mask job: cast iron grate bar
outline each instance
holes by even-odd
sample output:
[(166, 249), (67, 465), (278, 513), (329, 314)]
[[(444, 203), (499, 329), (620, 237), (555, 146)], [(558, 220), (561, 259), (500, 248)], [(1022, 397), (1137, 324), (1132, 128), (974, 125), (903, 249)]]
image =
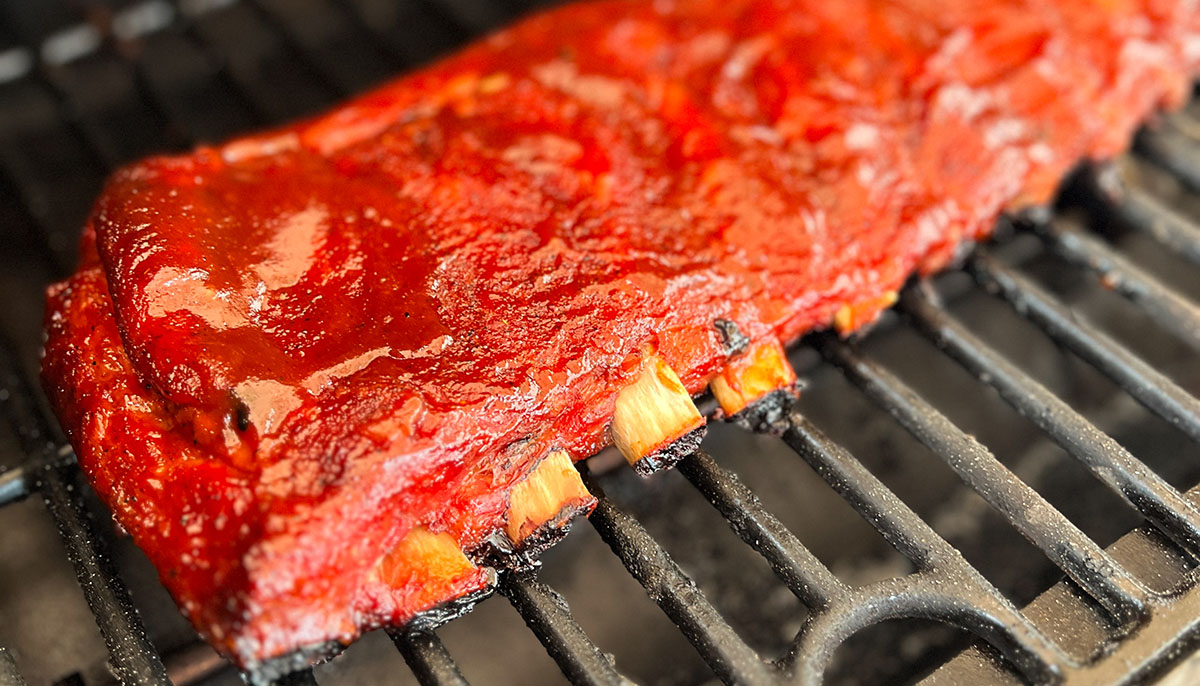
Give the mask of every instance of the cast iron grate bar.
[(1119, 624), (1128, 625), (1145, 617), (1146, 590), (1134, 578), (1062, 514), (1000, 462), (987, 448), (959, 428), (890, 372), (865, 357), (850, 345), (827, 335), (817, 337), (819, 350), (875, 403), (887, 411), (915, 437), (948, 464), (966, 484), (986, 500), (1053, 562), (1110, 612)]
[[(137, 99), (144, 106), (146, 111), (158, 126), (157, 134), (161, 135), (165, 150), (176, 150), (194, 146), (197, 136), (183, 123), (183, 119), (172, 115), (168, 101), (155, 87), (147, 71), (143, 57), (130, 55), (125, 51), (118, 49), (117, 53), (128, 66)], [(217, 64), (216, 69), (217, 78), (223, 81), (230, 79), (225, 65)], [(248, 111), (252, 111), (252, 104), (247, 101), (244, 105)], [(184, 27), (185, 32), (191, 29), (192, 23), (186, 23)]]
[(510, 572), (503, 575), (499, 591), (506, 596), (572, 684), (591, 686), (619, 686), (624, 682), (610, 659), (604, 655), (573, 618), (564, 598), (549, 586), (524, 573)]
[(736, 534), (746, 543), (764, 557), (776, 574), (803, 603), (814, 611), (826, 608), (836, 599), (846, 596), (847, 588), (816, 556), (812, 554), (786, 526), (764, 508), (758, 497), (733, 474), (719, 466), (713, 458), (701, 449), (681, 462), (677, 468), (722, 515)]
[[(105, 135), (102, 127), (79, 111), (68, 88), (62, 84), (54, 67), (39, 58), (28, 76), (54, 100), (59, 117), (91, 162), (101, 170), (110, 169), (120, 161), (120, 155)], [(8, 44), (17, 43), (35, 52), (39, 42), (22, 29), (19, 23), (6, 15), (2, 17), (7, 20), (0, 27), (0, 40)], [(9, 26), (13, 29), (9, 36)]]
[(1001, 397), (1045, 432), (1165, 534), (1193, 556), (1200, 554), (1200, 513), (1193, 504), (1108, 435), (1102, 432), (1044, 387), (977, 338), (932, 299), (922, 283), (919, 287), (907, 288), (901, 296), (900, 307), (917, 329), (983, 382), (995, 389)]
[(177, 647), (164, 653), (162, 657), (170, 680), (176, 686), (193, 686), (204, 683), (211, 677), (222, 672), (233, 672), (232, 666), (209, 645), (198, 639), (192, 642)]
[(434, 633), (422, 630), (409, 632), (389, 631), (395, 645), (422, 686), (469, 686), (467, 682), (444, 646)]
[(301, 67), (310, 76), (310, 80), (321, 88), (333, 99), (342, 99), (350, 95), (350, 89), (333, 74), (329, 73), (308, 51), (287, 23), (273, 11), (262, 4), (261, 0), (242, 0), (263, 21), (267, 24), (282, 41), (285, 47)]
[[(72, 136), (85, 159), (93, 165), (100, 176), (106, 175), (123, 161), (114, 144), (102, 127), (75, 107), (70, 93), (66, 86), (62, 85), (53, 68), (38, 60), (29, 77), (50, 95), (56, 106), (59, 121)], [(43, 212), (39, 212), (27, 194), (30, 183), (21, 181), (29, 177), (24, 171), (25, 163), (6, 150), (0, 152), (0, 173), (7, 185), (11, 186), (25, 218), (34, 229), (35, 239), (49, 267), (58, 273), (65, 273), (73, 262), (73, 257), (68, 257), (50, 245), (50, 237), (59, 227), (50, 226)], [(114, 50), (114, 54), (130, 67), (136, 89), (148, 111), (161, 123), (164, 131), (176, 133), (182, 131), (177, 124), (181, 119), (170, 115), (145, 76), (142, 63), (122, 50)], [(26, 33), (12, 36), (27, 49), (36, 54), (37, 41)], [(171, 140), (169, 133), (167, 142), (188, 145), (195, 143), (195, 137), (185, 134), (182, 141)]]
[(1175, 177), (1183, 186), (1194, 192), (1200, 192), (1200, 151), (1185, 134), (1167, 123), (1154, 130), (1145, 128), (1135, 136), (1134, 151), (1141, 156)]
[(1056, 253), (1071, 263), (1097, 273), (1104, 285), (1111, 288), (1137, 305), (1160, 325), (1196, 350), (1200, 352), (1200, 307), (1168, 287), (1095, 236), (1085, 233), (1071, 222), (1060, 219), (1052, 219), (1047, 222), (1035, 222), (1032, 227), (1051, 247)]
[(1200, 225), (1171, 207), (1168, 203), (1123, 178), (1117, 165), (1107, 165), (1094, 172), (1090, 186), (1097, 199), (1105, 203), (1107, 209), (1113, 211), (1129, 226), (1151, 237), (1170, 250), (1194, 264), (1200, 265)]
[(36, 246), (36, 259), (56, 273), (65, 273), (71, 264), (61, 252), (53, 249), (48, 238), (50, 232), (44, 215), (37, 211), (34, 200), (29, 196), (29, 188), (19, 183), (17, 169), (20, 165), (9, 151), (0, 145), (0, 201), (15, 209), (18, 217), (17, 222), (29, 244)]
[[(198, 50), (207, 68), (241, 110), (257, 125), (266, 125), (275, 119), (271, 115), (271, 104), (263, 100), (258, 94), (254, 84), (242, 78), (232, 69), (228, 59), (207, 39), (197, 26), (178, 6), (180, 2), (174, 2), (171, 6), (176, 8), (171, 22), (166, 29), (176, 32)], [(113, 51), (114, 55), (128, 65), (134, 77), (134, 83), (142, 102), (157, 120), (163, 121), (171, 146), (185, 148), (195, 146), (201, 137), (186, 124), (186, 117), (172, 111), (171, 98), (154, 85), (143, 57), (133, 51), (117, 49)]]
[(14, 158), (0, 144), (0, 191), (11, 190), (10, 197), (16, 200), (21, 216), (21, 223), (32, 244), (36, 246), (37, 258), (55, 274), (67, 274), (74, 263), (74, 257), (67, 256), (67, 251), (56, 249), (51, 240), (52, 228), (46, 212), (39, 208), (39, 203), (31, 197), (29, 185), (20, 181), (23, 177), (20, 164), (14, 164)]
[(968, 264), (968, 269), (985, 289), (994, 292), (1004, 299), (1020, 314), (1040, 327), (1054, 340), (1065, 346), (1111, 379), (1121, 388), (1156, 414), (1196, 441), (1200, 443), (1200, 401), (1095, 326), (1082, 314), (1069, 309), (1018, 271), (1001, 263), (986, 248), (979, 248)]
[(66, 274), (74, 262), (74, 244), (69, 251), (53, 245), (53, 239), (63, 229), (52, 220), (51, 204), (40, 197), (39, 188), (42, 184), (33, 176), (28, 160), (4, 142), (0, 142), (0, 192), (15, 202), (21, 222), (32, 242), (37, 247), (38, 257), (44, 260), (45, 265), (58, 274)]
[(600, 501), (588, 520), (632, 575), (693, 645), (717, 675), (728, 684), (763, 685), (776, 683), (775, 670), (764, 663), (730, 626), (690, 578), (637, 520), (621, 510), (606, 497), (594, 479), (587, 478), (588, 488)]
[[(372, 27), (365, 17), (361, 7), (351, 0), (337, 0), (330, 3), (339, 9), (344, 17), (352, 24), (359, 34), (365, 37), (376, 52), (384, 57), (397, 70), (409, 67), (413, 64), (413, 56), (404, 53), (394, 44), (386, 40), (383, 35)], [(475, 33), (459, 29), (458, 33), (467, 35)]]
[(834, 650), (850, 635), (881, 620), (898, 617), (936, 619), (971, 632), (997, 648), (1027, 680), (1038, 684), (1059, 681), (1065, 667), (1065, 657), (1035, 626), (949, 544), (854, 457), (793, 409), (788, 415), (782, 439), (896, 549), (917, 567), (916, 573), (855, 589), (845, 602), (835, 602), (828, 610), (816, 614), (801, 634), (790, 665), (799, 683), (808, 686), (818, 685)]
[(148, 637), (126, 588), (108, 557), (105, 542), (93, 527), (75, 479), (76, 469), (73, 465), (61, 465), (58, 446), (66, 443), (45, 417), (32, 409), (38, 406), (35, 396), (36, 392), (14, 362), (18, 358), (9, 342), (5, 340), (0, 352), (7, 395), (5, 410), (20, 438), (24, 451), (38, 468), (36, 485), (63, 538), (67, 554), (78, 576), (83, 593), (106, 645), (114, 674), (124, 683), (149, 684), (170, 684), (162, 661)]
[[(201, 52), (217, 79), (254, 122), (260, 125), (272, 121), (270, 104), (263, 101), (257, 94), (254, 84), (245, 82), (232, 69), (228, 60), (209, 42), (198, 28), (196, 22), (187, 20), (182, 11), (177, 11), (173, 27)], [(169, 99), (157, 90), (146, 73), (145, 65), (138, 59), (121, 55), (128, 60), (138, 76), (138, 85), (144, 102), (179, 131), (186, 146), (195, 145), (199, 136), (184, 125), (184, 118), (170, 114)]]

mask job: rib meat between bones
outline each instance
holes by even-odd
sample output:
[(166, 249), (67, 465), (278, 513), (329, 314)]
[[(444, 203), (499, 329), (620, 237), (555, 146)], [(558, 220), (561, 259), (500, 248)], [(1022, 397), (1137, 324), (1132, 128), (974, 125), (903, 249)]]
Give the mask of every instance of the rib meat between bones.
[(310, 120), (182, 155), (147, 159), (115, 173), (86, 226), (79, 272), (50, 290), (44, 376), (89, 481), (157, 567), (165, 584), (204, 637), (245, 668), (269, 669), (290, 655), (325, 651), (372, 627), (435, 620), (491, 587), (491, 566), (544, 545), (569, 517), (594, 505), (569, 465), (614, 440), (642, 472), (664, 465), (703, 430), (686, 397), (710, 384), (729, 413), (794, 380), (779, 347), (814, 327), (854, 330), (874, 318), (910, 274), (944, 266), (961, 243), (986, 236), (998, 213), (1046, 201), (1065, 172), (1081, 158), (1113, 156), (1147, 115), (1182, 102), (1200, 55), (1200, 15), (1184, 0), (1031, 1), (658, 0), (586, 3), (542, 13), (459, 53)]

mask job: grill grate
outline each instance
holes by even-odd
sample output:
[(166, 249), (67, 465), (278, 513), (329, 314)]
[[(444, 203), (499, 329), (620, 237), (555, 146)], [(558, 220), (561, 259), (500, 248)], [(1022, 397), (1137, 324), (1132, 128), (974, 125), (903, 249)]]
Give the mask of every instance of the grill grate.
[[(850, 382), (942, 460), (1070, 578), (1076, 593), (1093, 597), (1117, 634), (1112, 650), (1087, 661), (1067, 653), (867, 468), (796, 410), (770, 428), (915, 566), (915, 573), (856, 587), (844, 583), (731, 472), (702, 450), (682, 461), (679, 471), (811, 613), (791, 652), (771, 662), (748, 644), (644, 525), (603, 494), (604, 476), (584, 475), (600, 503), (589, 521), (600, 537), (722, 680), (736, 684), (819, 683), (835, 650), (855, 631), (892, 617), (931, 618), (966, 629), (990, 643), (1028, 681), (1066, 684), (1139, 682), (1200, 634), (1200, 590), (1190, 577), (1170, 594), (1149, 589), (1118, 556), (1100, 546), (985, 448), (856, 344), (817, 334), (802, 342), (842, 371)], [(317, 107), (366, 86), (362, 73), (341, 67), (322, 47), (313, 18), (340, 23), (380, 75), (399, 70), (530, 8), (527, 4), (425, 0), (401, 5), (373, 0), (314, 0), (296, 4), (310, 10), (303, 17), (270, 0), (146, 0), (102, 5), (92, 2), (63, 5), (63, 14), (31, 12), (19, 2), (0, 10), (0, 87), (53, 113), (59, 134), (45, 152), (56, 164), (33, 164), (33, 148), (0, 129), (0, 196), (26, 233), (29, 250), (49, 271), (62, 274), (72, 259), (76, 226), (105, 173), (118, 162), (154, 149), (175, 148), (297, 115), (304, 101), (271, 98), (263, 76), (230, 61), (217, 43), (222, 17), (238, 16), (276, 41)], [(0, 506), (39, 493), (57, 523), (120, 682), (148, 684), (195, 683), (223, 666), (206, 652), (186, 650), (164, 657), (155, 652), (77, 487), (77, 468), (31, 377), (35, 322), (3, 341), (0, 399), (27, 456), (21, 465), (0, 474)], [(981, 340), (946, 310), (929, 284), (916, 284), (904, 292), (900, 306), (912, 330), (920, 332), (1048, 435), (1187, 554), (1200, 559), (1200, 512), (1196, 492), (1182, 493), (1047, 389)], [(979, 249), (966, 265), (977, 282), (1194, 441), (1200, 441), (1200, 401), (987, 249)], [(1066, 214), (1015, 219), (1016, 229), (1033, 234), (1065, 261), (1090, 272), (1195, 351), (1200, 349), (1200, 309)], [(505, 574), (499, 589), (572, 683), (621, 684), (624, 677), (574, 618), (561, 595), (534, 575)], [(1186, 260), (1200, 265), (1200, 227), (1111, 168), (1095, 175), (1090, 201)], [(126, 76), (129, 115), (154, 124), (131, 139), (80, 105), (80, 84), (66, 77), (66, 68), (86, 63)], [(1137, 137), (1137, 153), (1172, 174), (1188, 189), (1200, 192), (1200, 145), (1179, 123)], [(422, 685), (468, 683), (435, 632), (393, 633), (393, 641)], [(213, 100), (202, 107), (175, 92), (154, 59), (168, 49), (198, 54)], [(392, 11), (420, 25), (421, 42), (401, 41), (380, 17)], [(9, 652), (0, 648), (0, 685), (23, 683)], [(277, 683), (315, 684), (311, 670), (303, 670)], [(64, 167), (71, 170), (74, 194), (58, 190)], [(60, 193), (77, 199), (71, 208), (52, 202)]]

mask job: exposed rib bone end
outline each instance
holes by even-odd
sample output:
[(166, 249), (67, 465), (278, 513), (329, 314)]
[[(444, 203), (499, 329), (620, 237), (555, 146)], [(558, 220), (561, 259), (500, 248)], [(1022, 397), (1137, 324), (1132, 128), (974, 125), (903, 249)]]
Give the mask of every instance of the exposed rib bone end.
[(726, 415), (732, 417), (770, 394), (791, 389), (796, 384), (796, 375), (787, 359), (782, 345), (774, 339), (754, 343), (745, 354), (731, 361), (724, 370), (710, 382), (710, 389)]
[(526, 558), (531, 558), (552, 545), (569, 531), (571, 521), (577, 516), (589, 514), (598, 502), (587, 490), (566, 451), (557, 448), (541, 461), (525, 480), (516, 485), (511, 492), (506, 533), (513, 550)]
[(410, 621), (410, 626), (433, 626), (456, 614), (461, 614), (470, 604), (490, 591), (495, 582), (495, 574), (491, 569), (479, 567), (471, 561), (459, 546), (454, 537), (447, 533), (433, 533), (422, 526), (413, 529), (389, 552), (381, 559), (376, 570), (379, 580), (397, 592), (405, 594), (412, 599), (411, 606), (427, 608)]
[(848, 335), (875, 321), (883, 311), (895, 304), (899, 298), (897, 292), (889, 290), (876, 297), (868, 298), (852, 303), (843, 304), (835, 313), (833, 319), (834, 327), (842, 337)]
[(645, 475), (670, 467), (697, 448), (705, 432), (705, 422), (676, 373), (657, 355), (651, 354), (644, 360), (637, 378), (618, 394), (611, 431), (614, 444), (639, 474)]

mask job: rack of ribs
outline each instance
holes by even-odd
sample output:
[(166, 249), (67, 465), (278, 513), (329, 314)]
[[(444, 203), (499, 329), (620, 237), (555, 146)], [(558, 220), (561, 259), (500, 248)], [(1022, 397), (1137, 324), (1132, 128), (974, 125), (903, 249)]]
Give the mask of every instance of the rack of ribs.
[(115, 173), (85, 227), (78, 272), (50, 289), (43, 379), (90, 483), (160, 572), (163, 582), (201, 634), (240, 666), (263, 674), (337, 649), (372, 627), (437, 623), (489, 591), (498, 568), (525, 563), (595, 503), (571, 464), (613, 443), (642, 474), (666, 467), (697, 445), (706, 425), (690, 397), (709, 386), (728, 417), (743, 414), (794, 387), (783, 346), (818, 327), (849, 333), (872, 321), (911, 274), (945, 266), (963, 244), (986, 237), (999, 214), (1048, 201), (1062, 176), (1082, 159), (1114, 156), (1146, 117), (1182, 102), (1200, 56), (1200, 15), (1183, 0), (1055, 1), (604, 0), (547, 11), (315, 118), (181, 155), (154, 157)]

